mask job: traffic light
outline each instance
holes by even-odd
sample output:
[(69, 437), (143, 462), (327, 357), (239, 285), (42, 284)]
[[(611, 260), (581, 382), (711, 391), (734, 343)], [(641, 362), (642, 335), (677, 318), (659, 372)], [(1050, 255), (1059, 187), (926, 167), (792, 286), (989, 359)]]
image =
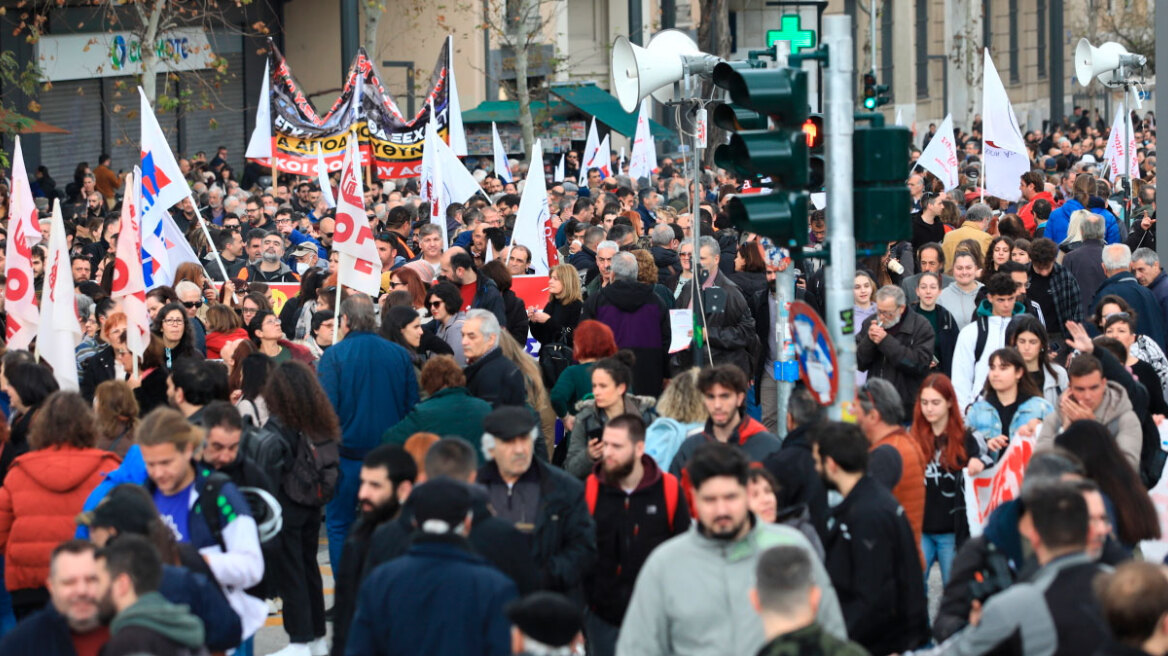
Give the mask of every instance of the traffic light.
[(882, 243), (910, 239), (912, 235), (911, 218), (911, 196), (904, 182), (909, 173), (908, 153), (910, 142), (910, 131), (904, 127), (856, 127), (853, 139), (853, 176), (854, 228), (856, 242)]
[[(727, 211), (738, 228), (770, 238), (782, 247), (807, 244), (809, 195), (805, 189), (809, 182), (809, 141), (803, 127), (809, 117), (807, 72), (797, 68), (747, 69), (721, 62), (714, 68), (713, 79), (715, 85), (728, 91), (732, 104), (715, 108), (715, 124), (732, 132), (730, 142), (715, 151), (715, 162), (733, 169), (746, 176), (767, 176), (773, 184), (771, 193), (735, 196), (727, 205)], [(774, 129), (768, 130), (757, 121), (743, 122), (743, 110), (754, 113), (764, 121), (769, 117)]]
[(808, 189), (813, 192), (822, 191), (825, 183), (825, 150), (826, 138), (822, 114), (812, 114), (804, 123), (802, 129), (805, 136), (810, 153), (809, 162), (809, 179)]
[(873, 110), (888, 103), (890, 100), (886, 94), (890, 88), (886, 85), (877, 84), (876, 75), (870, 72), (863, 75), (863, 104), (866, 109)]

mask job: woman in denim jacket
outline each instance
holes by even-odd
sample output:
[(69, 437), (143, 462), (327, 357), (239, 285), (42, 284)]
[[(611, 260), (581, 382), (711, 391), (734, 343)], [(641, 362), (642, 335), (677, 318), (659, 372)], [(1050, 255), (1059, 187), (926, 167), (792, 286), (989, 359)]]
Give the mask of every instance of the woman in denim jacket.
[(1053, 411), (1053, 406), (1044, 399), (1041, 391), (1027, 373), (1025, 362), (1016, 349), (1008, 347), (994, 351), (990, 356), (990, 367), (985, 386), (979, 398), (970, 405), (966, 413), (966, 425), (972, 432), (980, 447), (981, 454), (977, 460), (971, 459), (968, 468), (970, 474), (977, 474), (985, 467), (993, 466), (997, 462), (1013, 436), (1024, 430), (1033, 436), (1045, 416)]

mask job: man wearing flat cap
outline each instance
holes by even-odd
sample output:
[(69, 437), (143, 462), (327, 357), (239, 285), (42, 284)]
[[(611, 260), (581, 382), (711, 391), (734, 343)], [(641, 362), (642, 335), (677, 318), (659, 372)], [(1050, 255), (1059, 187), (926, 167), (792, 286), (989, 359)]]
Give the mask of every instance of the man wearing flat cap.
[(449, 654), (486, 656), (509, 653), (511, 642), (510, 627), (503, 610), (517, 595), (516, 585), (487, 561), (473, 552), (466, 538), (473, 520), (471, 491), (466, 484), (440, 476), (415, 488), (410, 497), (417, 533), (406, 555), (378, 566), (361, 586), (356, 612), (349, 631), (345, 654), (350, 656), (391, 655), (399, 656)]
[(487, 489), (489, 500), (497, 516), (509, 522), (528, 537), (532, 559), (540, 572), (542, 589), (561, 592), (583, 602), (582, 579), (595, 563), (597, 551), (594, 522), (587, 508), (582, 482), (562, 470), (533, 457), (537, 430), (534, 417), (526, 408), (518, 406), (502, 406), (489, 414), (483, 421), (484, 444), (493, 444), (493, 459), (480, 468), (476, 481)]
[(507, 616), (512, 623), (511, 644), (512, 654), (519, 656), (570, 656), (583, 653), (582, 612), (579, 606), (563, 595), (550, 592), (536, 592), (513, 602), (506, 609)]

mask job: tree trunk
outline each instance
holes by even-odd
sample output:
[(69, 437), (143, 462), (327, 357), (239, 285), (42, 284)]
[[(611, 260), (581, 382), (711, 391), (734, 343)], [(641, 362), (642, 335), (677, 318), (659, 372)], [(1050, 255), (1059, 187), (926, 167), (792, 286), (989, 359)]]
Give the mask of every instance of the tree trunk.
[(150, 12), (142, 40), (141, 54), (143, 67), (141, 82), (142, 88), (149, 102), (154, 106), (156, 98), (156, 70), (158, 62), (156, 47), (158, 36), (158, 27), (167, 0), (154, 0)]
[[(727, 0), (700, 0), (700, 21), (698, 27), (698, 46), (703, 51), (727, 60), (730, 55), (730, 33), (728, 15)], [(703, 163), (705, 167), (712, 167), (715, 147), (726, 141), (727, 136), (725, 131), (713, 126), (712, 122), (707, 123), (707, 148), (704, 152)], [(702, 97), (710, 98), (713, 91), (712, 81), (702, 80)]]
[(378, 26), (384, 10), (384, 3), (378, 0), (364, 0), (361, 5), (364, 16), (364, 35), (363, 46), (371, 61), (376, 61), (378, 57)]
[(510, 34), (510, 41), (515, 55), (516, 91), (519, 113), (519, 121), (525, 158), (531, 167), (530, 157), (535, 140), (533, 118), (531, 107), (531, 97), (528, 85), (528, 48), (536, 40), (538, 33), (531, 28), (532, 23), (527, 17), (533, 12), (539, 13), (540, 0), (508, 0), (508, 9), (506, 18)]

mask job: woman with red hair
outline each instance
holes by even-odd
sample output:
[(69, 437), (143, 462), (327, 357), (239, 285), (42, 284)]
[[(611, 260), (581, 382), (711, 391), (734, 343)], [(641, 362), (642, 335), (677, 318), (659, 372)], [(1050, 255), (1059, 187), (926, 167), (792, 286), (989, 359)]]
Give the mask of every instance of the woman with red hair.
[(591, 376), (593, 365), (596, 361), (615, 355), (618, 349), (611, 328), (595, 319), (580, 322), (573, 333), (573, 357), (578, 364), (571, 365), (562, 372), (552, 388), (550, 394), (552, 407), (558, 417), (564, 419), (565, 429), (570, 431), (573, 424), (572, 418), (578, 402), (591, 394), (592, 388)]
[(967, 436), (954, 388), (949, 378), (943, 374), (930, 374), (923, 382), (914, 409), (910, 433), (929, 460), (925, 472), (926, 498), (921, 543), (926, 580), (934, 561), (940, 566), (943, 582), (948, 582), (959, 536), (968, 537), (964, 508), (962, 474), (972, 454), (978, 450), (976, 441)]

